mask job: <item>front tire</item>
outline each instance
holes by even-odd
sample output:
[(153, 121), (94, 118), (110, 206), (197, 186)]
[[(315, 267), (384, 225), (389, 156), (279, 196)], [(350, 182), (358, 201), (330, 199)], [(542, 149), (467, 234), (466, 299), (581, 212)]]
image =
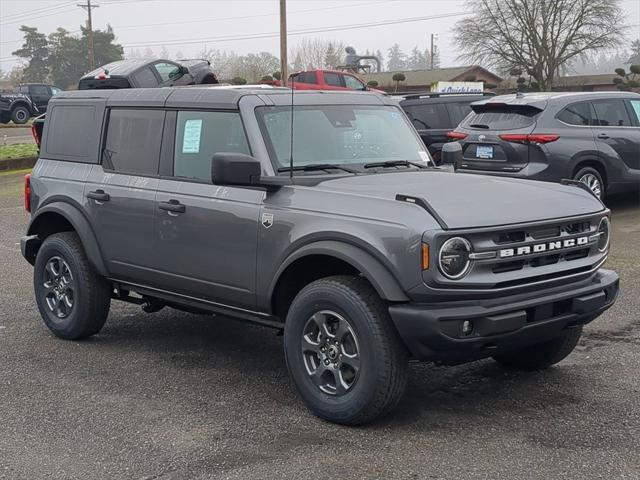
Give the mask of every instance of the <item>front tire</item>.
[(508, 368), (527, 370), (539, 370), (548, 368), (558, 363), (565, 358), (573, 351), (581, 336), (582, 330), (582, 326), (578, 326), (567, 331), (560, 336), (549, 341), (531, 346), (517, 351), (499, 355), (493, 357), (498, 363)]
[(22, 106), (18, 106), (12, 110), (11, 117), (12, 121), (16, 124), (26, 124), (30, 116), (30, 112), (26, 107)]
[(71, 340), (76, 340), (86, 338), (99, 332), (105, 323), (110, 305), (111, 289), (107, 280), (97, 274), (89, 263), (77, 234), (70, 232), (60, 232), (47, 237), (38, 252), (34, 268), (34, 289), (39, 310), (45, 324), (58, 337)]
[(387, 306), (364, 278), (351, 276), (335, 276), (318, 280), (308, 285), (299, 292), (292, 303), (286, 319), (284, 335), (285, 355), (290, 375), (302, 399), (315, 415), (332, 422), (349, 425), (357, 425), (367, 423), (391, 410), (399, 401), (405, 389), (407, 378), (407, 353), (390, 319)]

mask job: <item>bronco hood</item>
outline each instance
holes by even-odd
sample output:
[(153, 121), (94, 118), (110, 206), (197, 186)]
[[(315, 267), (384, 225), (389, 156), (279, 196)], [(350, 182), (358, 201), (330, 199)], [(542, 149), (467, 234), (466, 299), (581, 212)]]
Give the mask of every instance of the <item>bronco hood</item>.
[(386, 173), (344, 177), (323, 182), (317, 187), (328, 191), (341, 192), (388, 199), (395, 201), (398, 195), (424, 200), (435, 214), (445, 222), (449, 229), (487, 227), (539, 221), (590, 214), (605, 210), (601, 202), (588, 192), (578, 187), (545, 182), (501, 177), (430, 170)]

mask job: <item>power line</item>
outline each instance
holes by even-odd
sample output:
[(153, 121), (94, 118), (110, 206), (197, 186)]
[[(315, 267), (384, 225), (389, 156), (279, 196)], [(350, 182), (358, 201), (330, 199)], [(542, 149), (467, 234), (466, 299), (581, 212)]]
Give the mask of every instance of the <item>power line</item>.
[(32, 14), (37, 13), (41, 13), (45, 11), (49, 11), (64, 7), (72, 4), (74, 2), (64, 2), (58, 4), (49, 6), (14, 14), (7, 15), (3, 15), (3, 20), (13, 20), (17, 18), (21, 18), (24, 17), (29, 18)]
[[(238, 20), (273, 16), (277, 16), (279, 13), (262, 14), (241, 16), (205, 19), (181, 21), (164, 22), (149, 24), (145, 24), (113, 26), (114, 30), (119, 30), (131, 28), (140, 28), (156, 26), (161, 26), (181, 24), (186, 24), (215, 22), (231, 20)], [(358, 3), (346, 5), (340, 5), (341, 9), (395, 2), (399, 0), (390, 0), (388, 1), (379, 1), (362, 3)], [(335, 10), (335, 7), (324, 7), (320, 8), (300, 10), (295, 10), (287, 13), (290, 15), (301, 13), (305, 13), (330, 10)], [(102, 1), (100, 5), (126, 3), (125, 0), (117, 2), (108, 2)], [(17, 40), (0, 42), (0, 44), (20, 43), (24, 40)], [(127, 0), (130, 1), (156, 1), (158, 0)], [(76, 33), (80, 30), (69, 32), (70, 33)]]
[[(328, 27), (306, 29), (294, 31), (290, 31), (287, 35), (299, 35), (357, 29), (416, 22), (458, 16), (468, 15), (472, 12), (457, 12), (453, 13), (419, 17), (414, 17), (384, 21)], [(238, 40), (259, 39), (275, 37), (279, 36), (279, 32), (264, 32), (243, 36), (231, 36), (211, 37), (194, 39), (166, 40), (155, 42), (143, 42), (123, 44), (123, 47), (132, 48), (167, 45), (185, 45), (209, 42), (224, 42)]]
[(27, 17), (12, 21), (1, 23), (0, 22), (0, 26), (22, 23), (28, 20), (29, 21), (41, 18), (44, 18), (71, 12), (76, 11), (75, 7), (71, 8), (71, 9), (52, 12), (45, 14), (37, 16), (33, 16)]

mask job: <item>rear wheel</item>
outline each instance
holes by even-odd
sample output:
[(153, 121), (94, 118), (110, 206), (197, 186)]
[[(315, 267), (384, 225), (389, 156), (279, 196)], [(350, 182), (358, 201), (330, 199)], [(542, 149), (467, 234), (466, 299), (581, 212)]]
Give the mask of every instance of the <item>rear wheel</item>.
[(525, 370), (538, 370), (545, 369), (559, 362), (565, 358), (573, 351), (581, 336), (582, 330), (582, 325), (571, 329), (565, 332), (561, 336), (546, 342), (534, 345), (521, 350), (495, 356), (494, 359), (499, 363), (505, 367)]
[(88, 337), (99, 332), (106, 320), (110, 305), (111, 290), (108, 282), (94, 271), (87, 259), (80, 241), (74, 232), (61, 232), (47, 237), (38, 252), (34, 268), (34, 289), (39, 310), (46, 325), (59, 338), (76, 340)]
[(601, 174), (595, 169), (591, 167), (584, 167), (575, 174), (574, 179), (580, 182), (585, 184), (597, 197), (603, 199), (605, 192), (605, 186)]
[(403, 394), (407, 378), (407, 353), (391, 322), (386, 305), (364, 278), (349, 276), (335, 276), (316, 281), (304, 287), (295, 298), (288, 313), (285, 325), (285, 354), (289, 371), (295, 385), (305, 403), (317, 416), (333, 422), (350, 425), (356, 425), (366, 423), (391, 410), (398, 402)]
[(23, 106), (18, 106), (12, 110), (11, 118), (15, 124), (26, 124), (30, 116), (29, 110)]

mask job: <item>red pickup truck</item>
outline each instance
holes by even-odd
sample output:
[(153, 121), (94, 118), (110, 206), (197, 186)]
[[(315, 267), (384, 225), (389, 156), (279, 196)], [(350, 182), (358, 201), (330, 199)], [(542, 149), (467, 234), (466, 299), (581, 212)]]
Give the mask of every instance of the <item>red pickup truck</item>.
[[(384, 93), (383, 91), (374, 89), (368, 86), (360, 79), (355, 75), (348, 72), (329, 70), (317, 69), (294, 73), (289, 76), (288, 86), (302, 90), (349, 90), (372, 91), (380, 93)], [(261, 82), (277, 86), (281, 85), (279, 81)]]

